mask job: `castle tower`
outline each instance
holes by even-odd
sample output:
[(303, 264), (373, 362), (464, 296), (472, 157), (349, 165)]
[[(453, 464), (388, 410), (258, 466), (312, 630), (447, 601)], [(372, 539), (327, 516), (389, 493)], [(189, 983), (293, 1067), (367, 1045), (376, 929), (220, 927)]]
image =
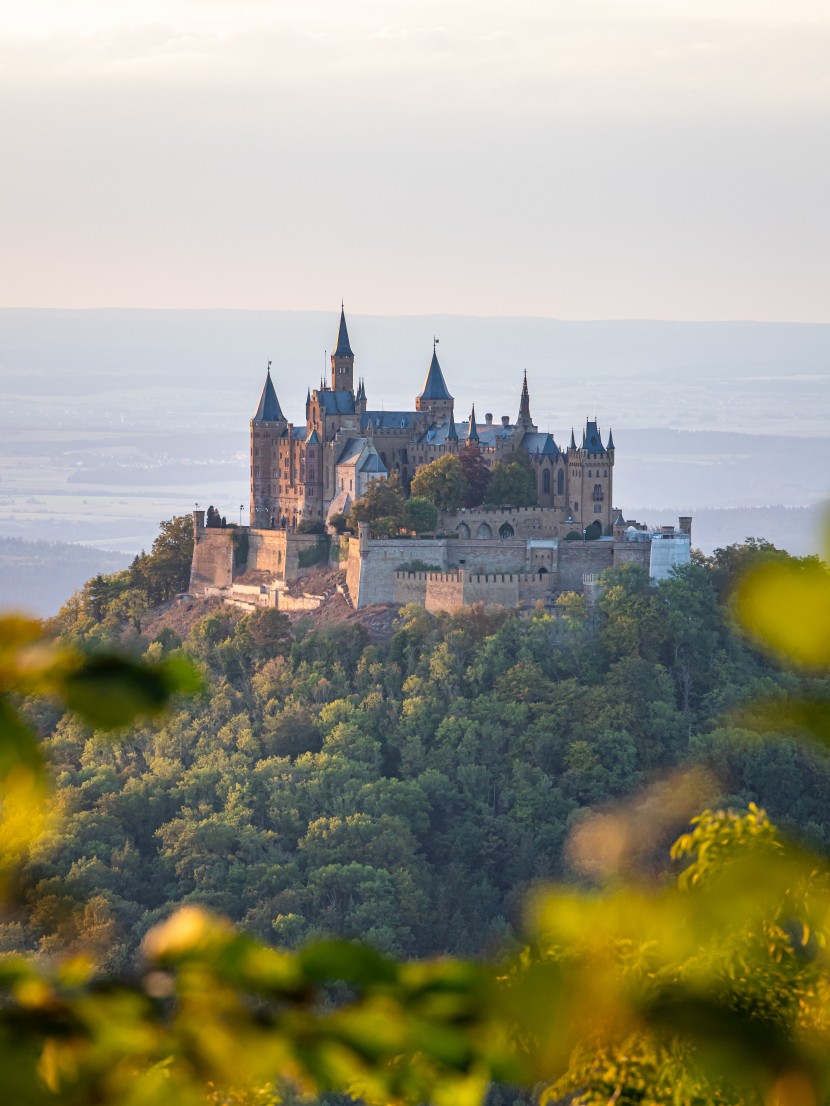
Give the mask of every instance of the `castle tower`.
[(278, 470), (279, 441), (286, 431), (287, 422), (281, 410), (270, 374), (271, 364), (269, 360), (265, 382), (257, 410), (250, 422), (250, 526), (257, 528), (268, 528), (272, 517), (278, 514), (279, 485), (273, 474)]
[(416, 412), (425, 412), (437, 419), (445, 419), (452, 422), (454, 400), (447, 388), (437, 356), (436, 348), (437, 338), (434, 342), (432, 359), (427, 374), (422, 391), (416, 398)]
[(354, 392), (353, 376), (354, 364), (354, 355), (350, 346), (344, 311), (344, 307), (341, 302), (341, 315), (336, 347), (331, 356), (331, 386), (333, 391), (340, 392), (345, 391)]
[(613, 493), (613, 438), (609, 437), (610, 449), (603, 445), (600, 432), (596, 421), (587, 419), (581, 446), (576, 454), (579, 458), (578, 476), (571, 489), (572, 504), (579, 503), (574, 512), (575, 519), (579, 513), (583, 529), (594, 522), (599, 523), (603, 534), (611, 534), (613, 529), (612, 511)]

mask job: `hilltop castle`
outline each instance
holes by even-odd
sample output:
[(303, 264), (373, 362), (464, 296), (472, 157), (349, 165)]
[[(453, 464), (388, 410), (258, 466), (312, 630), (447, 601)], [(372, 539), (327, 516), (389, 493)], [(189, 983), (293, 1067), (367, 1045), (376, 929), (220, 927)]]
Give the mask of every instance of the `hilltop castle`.
[[(587, 420), (578, 445), (573, 432), (565, 450), (533, 422), (527, 377), (522, 382), (516, 422), (504, 415), (496, 424), (489, 413), (478, 423), (474, 406), (467, 422), (456, 422), (454, 404), (434, 348), (424, 384), (412, 411), (370, 411), (363, 379), (355, 390), (354, 357), (342, 308), (336, 346), (331, 358), (331, 384), (307, 391), (305, 423), (295, 426), (282, 413), (269, 368), (257, 411), (250, 423), (251, 526), (220, 529), (205, 523), (205, 511), (194, 510), (194, 548), (190, 593), (216, 596), (249, 610), (266, 605), (294, 611), (314, 610), (325, 598), (313, 593), (293, 594), (287, 589), (317, 566), (330, 565), (343, 576), (338, 589), (353, 607), (417, 602), (433, 612), (478, 603), (531, 606), (552, 603), (564, 591), (581, 591), (596, 599), (605, 569), (637, 563), (657, 580), (690, 561), (691, 517), (681, 517), (679, 527), (650, 528), (627, 520), (611, 505), (615, 451), (611, 433), (603, 444), (596, 421)], [(474, 449), (489, 467), (518, 458), (526, 460), (536, 482), (537, 504), (531, 507), (485, 506), (440, 513), (435, 535), (376, 537), (363, 522), (353, 536), (309, 532), (302, 522), (328, 523), (336, 513), (346, 515), (373, 480), (395, 473), (407, 495), (416, 469), (442, 456), (459, 454)]]
[(422, 390), (415, 399), (414, 411), (370, 411), (364, 380), (360, 379), (355, 391), (355, 357), (350, 344), (345, 315), (342, 307), (336, 345), (331, 357), (331, 382), (308, 391), (302, 425), (287, 420), (279, 403), (269, 367), (257, 410), (250, 423), (250, 528), (294, 531), (302, 520), (327, 520), (337, 513), (347, 514), (371, 480), (395, 473), (407, 495), (416, 469), (443, 455), (476, 448), (488, 467), (522, 454), (529, 462), (536, 481), (538, 507), (548, 508), (548, 537), (565, 537), (570, 531), (580, 534), (592, 523), (599, 522), (603, 536), (612, 534), (612, 492), (615, 449), (611, 432), (604, 445), (596, 421), (587, 420), (578, 445), (572, 429), (569, 447), (563, 449), (534, 423), (526, 373), (522, 384), (515, 423), (505, 414), (497, 423), (490, 412), (478, 423), (474, 405), (467, 421), (457, 423), (453, 402), (434, 348)]

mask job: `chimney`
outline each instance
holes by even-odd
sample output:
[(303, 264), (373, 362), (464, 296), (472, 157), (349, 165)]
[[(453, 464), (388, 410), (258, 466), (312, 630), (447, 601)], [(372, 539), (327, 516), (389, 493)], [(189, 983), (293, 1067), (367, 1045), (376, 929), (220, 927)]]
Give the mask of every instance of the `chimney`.
[(501, 423), (503, 428), (507, 428), (510, 424), (510, 416), (504, 415), (501, 418)]
[(692, 516), (679, 516), (679, 530), (683, 533), (688, 534), (691, 541), (692, 520)]
[(485, 422), (487, 426), (492, 426), (493, 422), (493, 414), (489, 412), (485, 414)]

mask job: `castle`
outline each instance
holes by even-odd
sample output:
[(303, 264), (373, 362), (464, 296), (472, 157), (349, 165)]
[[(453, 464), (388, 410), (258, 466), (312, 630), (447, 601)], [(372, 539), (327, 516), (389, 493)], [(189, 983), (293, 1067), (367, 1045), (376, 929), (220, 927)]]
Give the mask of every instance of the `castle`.
[[(474, 406), (467, 422), (456, 423), (454, 405), (434, 348), (424, 384), (412, 411), (370, 411), (363, 379), (355, 391), (354, 358), (342, 306), (336, 347), (331, 357), (331, 384), (307, 391), (305, 424), (295, 426), (283, 415), (269, 369), (258, 407), (250, 423), (250, 526), (221, 528), (205, 524), (205, 511), (194, 511), (194, 547), (190, 593), (216, 596), (249, 610), (271, 605), (287, 610), (312, 610), (324, 597), (296, 591), (295, 583), (318, 566), (329, 565), (342, 573), (339, 589), (354, 607), (418, 602), (433, 612), (482, 602), (509, 605), (551, 604), (562, 591), (579, 591), (596, 598), (604, 569), (638, 563), (657, 581), (690, 560), (691, 517), (681, 518), (679, 525), (651, 529), (627, 520), (611, 505), (615, 451), (611, 432), (604, 444), (596, 421), (587, 420), (578, 445), (573, 433), (565, 450), (533, 422), (527, 377), (523, 379), (516, 422), (504, 415), (497, 424), (489, 413), (478, 423)], [(457, 455), (474, 449), (488, 467), (519, 458), (526, 461), (536, 483), (537, 504), (529, 507), (477, 507), (441, 513), (434, 535), (373, 537), (368, 526), (360, 522), (357, 534), (335, 537), (329, 523), (335, 515), (346, 515), (373, 480), (395, 474), (407, 495), (417, 469), (444, 455)]]
[(596, 421), (587, 420), (578, 445), (572, 429), (569, 447), (561, 449), (550, 433), (541, 432), (531, 417), (531, 400), (525, 373), (515, 423), (505, 414), (497, 423), (490, 412), (478, 423), (474, 405), (466, 422), (456, 422), (453, 397), (449, 391), (434, 347), (423, 387), (410, 411), (370, 411), (363, 379), (355, 389), (355, 356), (351, 348), (344, 310), (342, 306), (336, 345), (331, 357), (331, 383), (308, 391), (304, 424), (289, 423), (280, 406), (269, 367), (259, 405), (250, 423), (250, 527), (295, 530), (303, 520), (329, 520), (334, 514), (348, 514), (354, 500), (359, 499), (372, 479), (395, 473), (406, 495), (417, 468), (442, 456), (476, 448), (488, 468), (520, 455), (528, 460), (535, 479), (538, 506), (551, 509), (550, 538), (581, 533), (595, 521), (607, 536), (613, 527), (612, 495), (615, 449), (611, 432), (604, 445)]

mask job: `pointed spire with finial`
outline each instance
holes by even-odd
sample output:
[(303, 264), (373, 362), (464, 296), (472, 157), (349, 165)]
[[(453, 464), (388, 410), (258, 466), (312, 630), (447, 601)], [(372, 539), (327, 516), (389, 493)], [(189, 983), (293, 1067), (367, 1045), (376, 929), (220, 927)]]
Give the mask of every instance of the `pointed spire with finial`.
[(570, 444), (570, 449), (576, 450), (576, 443), (575, 439), (574, 430), (572, 426)]
[(524, 375), (520, 403), (519, 415), (517, 420), (518, 424), (524, 428), (529, 428), (532, 424), (530, 409), (530, 400), (527, 382), (527, 371), (524, 369)]
[(336, 348), (334, 352), (334, 357), (354, 356), (350, 346), (344, 311), (344, 304), (341, 299), (341, 315)]
[(423, 388), (416, 400), (425, 401), (452, 401), (453, 399), (447, 388), (437, 356), (437, 348), (438, 339), (434, 338), (433, 354)]
[(275, 391), (270, 372), (272, 362), (269, 360), (267, 364), (266, 381), (261, 396), (257, 411), (253, 418), (253, 422), (276, 422), (284, 419)]
[(614, 450), (615, 446), (614, 447), (613, 435), (612, 431), (609, 427), (609, 434), (606, 449), (610, 451)]
[(467, 441), (472, 442), (470, 441), (479, 442), (479, 436), (477, 430), (474, 404), (473, 404), (468, 426)]

